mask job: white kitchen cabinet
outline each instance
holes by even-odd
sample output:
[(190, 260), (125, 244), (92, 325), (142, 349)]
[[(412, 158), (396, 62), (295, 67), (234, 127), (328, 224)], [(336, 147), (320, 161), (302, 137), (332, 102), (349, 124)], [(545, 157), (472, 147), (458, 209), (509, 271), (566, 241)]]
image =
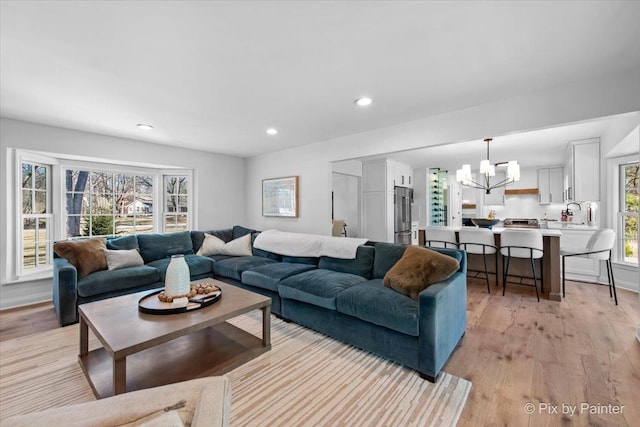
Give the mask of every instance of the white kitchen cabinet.
[(363, 225), (364, 235), (368, 239), (373, 241), (388, 242), (392, 243), (394, 240), (394, 216), (393, 193), (387, 192), (370, 192), (363, 195)]
[(600, 144), (598, 138), (571, 142), (568, 146), (563, 165), (563, 173), (564, 201), (600, 201)]
[(563, 182), (563, 167), (554, 167), (552, 168), (542, 168), (538, 169), (538, 186), (539, 204), (564, 203)]
[[(491, 190), (490, 194), (484, 194), (484, 205), (502, 205), (506, 202), (504, 201), (505, 191), (505, 187), (503, 186)], [(490, 178), (490, 183), (493, 184), (500, 182), (506, 179), (506, 173), (496, 171), (495, 176)], [(484, 179), (484, 176), (479, 176), (479, 179)]]
[[(587, 258), (577, 257), (565, 257), (565, 263), (566, 277), (571, 279), (591, 281), (597, 281), (600, 274), (600, 261)], [(590, 230), (562, 229), (562, 234), (560, 240), (560, 244), (561, 248), (585, 248), (590, 237), (594, 234), (596, 230)]]
[(590, 142), (592, 143), (576, 144), (574, 147), (574, 181), (575, 195), (573, 200), (582, 201), (600, 201), (600, 146), (599, 142)]
[(413, 188), (413, 173), (412, 168), (408, 165), (390, 160), (388, 163), (388, 168), (392, 171), (391, 174), (393, 177), (393, 186), (399, 186), (404, 187)]
[(419, 221), (412, 221), (411, 230), (411, 245), (419, 245)]
[(394, 242), (394, 186), (402, 186), (402, 182), (408, 183), (409, 179), (407, 173), (412, 171), (409, 166), (386, 159), (363, 163), (363, 232), (366, 237), (371, 240), (385, 242)]
[(387, 190), (387, 166), (385, 161), (378, 161), (380, 162), (363, 163), (363, 193), (378, 191), (382, 192), (384, 191), (393, 191), (393, 188)]

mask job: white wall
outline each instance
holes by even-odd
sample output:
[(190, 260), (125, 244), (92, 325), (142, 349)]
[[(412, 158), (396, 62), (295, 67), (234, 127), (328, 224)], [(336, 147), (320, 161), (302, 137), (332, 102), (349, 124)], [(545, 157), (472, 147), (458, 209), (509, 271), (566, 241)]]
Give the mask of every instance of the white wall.
[(243, 223), (244, 216), (245, 160), (240, 158), (178, 148), (178, 143), (173, 147), (47, 126), (2, 118), (0, 122), (0, 157), (2, 184), (0, 188), (0, 267), (2, 274), (0, 308), (46, 300), (51, 298), (51, 279), (7, 285), (8, 277), (7, 258), (14, 250), (13, 221), (7, 211), (9, 202), (13, 197), (11, 173), (12, 165), (8, 150), (12, 148), (86, 157), (99, 158), (120, 162), (153, 164), (177, 167), (194, 170), (194, 198), (197, 202), (194, 214), (194, 228), (205, 229), (221, 228)]
[(348, 237), (359, 237), (361, 234), (361, 210), (360, 206), (361, 196), (361, 177), (341, 173), (333, 172), (332, 176), (333, 182), (332, 181), (334, 212), (334, 219), (344, 219)]
[[(330, 217), (331, 166), (330, 162), (417, 148), (438, 144), (481, 139), (487, 135), (497, 136), (640, 110), (640, 69), (587, 81), (579, 82), (501, 101), (437, 115), (399, 125), (262, 155), (247, 159), (246, 178), (246, 224), (258, 229), (276, 228), (284, 230), (323, 234)], [(261, 179), (288, 175), (300, 175), (300, 217), (295, 219), (265, 218), (261, 216)], [(376, 108), (384, 108), (379, 103)]]

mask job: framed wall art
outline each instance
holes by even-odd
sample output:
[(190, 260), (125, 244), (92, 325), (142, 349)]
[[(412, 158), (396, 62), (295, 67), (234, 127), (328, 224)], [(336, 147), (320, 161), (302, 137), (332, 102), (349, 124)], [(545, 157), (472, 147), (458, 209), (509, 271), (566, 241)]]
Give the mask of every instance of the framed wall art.
[(266, 179), (262, 179), (262, 215), (268, 217), (298, 217), (298, 176), (285, 177)]

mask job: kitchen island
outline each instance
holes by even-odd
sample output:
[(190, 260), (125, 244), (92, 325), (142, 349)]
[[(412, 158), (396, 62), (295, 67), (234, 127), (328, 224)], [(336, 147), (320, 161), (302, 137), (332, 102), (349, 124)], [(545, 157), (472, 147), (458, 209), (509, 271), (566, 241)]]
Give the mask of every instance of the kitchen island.
[[(540, 296), (555, 301), (562, 301), (561, 280), (560, 238), (562, 234), (560, 230), (554, 229), (535, 229), (543, 235), (543, 248), (544, 254), (542, 259), (543, 267), (543, 277), (544, 289)], [(510, 275), (523, 276), (533, 278), (530, 261), (526, 259), (516, 259), (512, 258), (509, 268)], [(469, 270), (478, 271), (484, 271), (482, 255), (468, 254), (468, 266)], [(500, 273), (496, 276), (498, 285), (502, 285), (503, 260), (501, 256), (497, 256), (497, 268)], [(501, 227), (495, 227), (490, 231), (494, 232), (495, 246), (500, 248), (500, 235), (506, 229)], [(494, 269), (495, 264), (490, 255), (487, 264), (490, 275), (495, 273)], [(424, 247), (425, 239), (425, 229), (420, 229), (419, 238), (420, 245)], [(446, 227), (448, 229), (456, 231), (456, 235), (459, 228)], [(477, 277), (484, 277), (483, 273)], [(537, 268), (537, 274), (541, 273)], [(517, 283), (512, 286), (519, 286)]]

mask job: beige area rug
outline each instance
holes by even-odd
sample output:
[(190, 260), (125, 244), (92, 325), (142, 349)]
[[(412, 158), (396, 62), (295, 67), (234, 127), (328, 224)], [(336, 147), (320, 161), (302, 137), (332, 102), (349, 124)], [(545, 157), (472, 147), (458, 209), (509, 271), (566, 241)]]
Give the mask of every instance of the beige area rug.
[[(231, 426), (259, 426), (266, 425), (289, 426), (431, 426), (454, 426), (461, 413), (471, 387), (471, 382), (444, 373), (435, 385), (422, 379), (413, 371), (300, 326), (272, 317), (272, 350), (227, 374), (233, 386)], [(0, 343), (0, 418), (70, 404), (91, 401), (94, 397), (77, 361), (78, 343), (78, 324)], [(259, 336), (261, 329), (261, 314), (256, 312), (233, 319), (232, 323)], [(91, 348), (98, 347), (97, 339), (91, 338)]]

